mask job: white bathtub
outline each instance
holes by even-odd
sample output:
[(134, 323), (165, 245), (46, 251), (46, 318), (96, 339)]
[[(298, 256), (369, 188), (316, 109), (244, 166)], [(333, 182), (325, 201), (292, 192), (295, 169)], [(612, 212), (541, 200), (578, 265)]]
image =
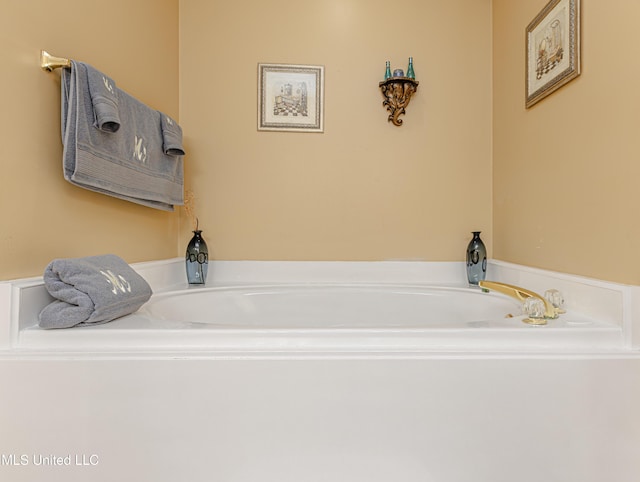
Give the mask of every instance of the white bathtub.
[[(0, 377), (3, 382), (0, 411), (0, 480), (66, 482), (127, 479), (156, 481), (295, 482), (347, 481), (352, 482), (637, 482), (640, 471), (640, 356), (633, 343), (635, 289), (493, 262), (488, 266), (492, 278), (541, 292), (550, 287), (562, 290), (567, 300), (567, 314), (543, 327), (521, 323), (518, 304), (505, 296), (463, 288), (464, 264), (412, 263), (212, 263), (209, 287), (192, 289), (174, 283), (185, 276), (182, 260), (138, 266), (157, 294), (136, 314), (96, 327), (44, 331), (34, 327), (38, 310), (50, 300), (37, 279), (0, 286)], [(41, 459), (62, 461), (62, 465), (36, 464)]]
[(154, 319), (183, 323), (201, 323), (219, 328), (254, 329), (299, 329), (303, 330), (336, 329), (361, 330), (457, 328), (469, 326), (498, 326), (500, 320), (519, 312), (519, 304), (514, 300), (481, 292), (479, 289), (412, 285), (350, 284), (305, 284), (298, 285), (276, 284), (262, 286), (224, 287), (168, 292), (156, 296), (139, 312)]
[(43, 330), (34, 325), (19, 331), (19, 345), (24, 348), (65, 350), (70, 352), (128, 350), (158, 351), (190, 349), (222, 353), (244, 352), (274, 354), (295, 352), (309, 355), (321, 353), (362, 354), (371, 353), (404, 354), (433, 351), (494, 351), (543, 352), (553, 350), (567, 352), (618, 349), (622, 347), (622, 329), (618, 326), (570, 312), (544, 326), (535, 326), (523, 323), (520, 303), (503, 295), (483, 292), (477, 288), (407, 284), (270, 283), (256, 286), (223, 286), (204, 288), (186, 288), (156, 294), (136, 313), (102, 325), (60, 330)]
[(491, 264), (496, 281), (510, 282), (541, 293), (548, 288), (560, 288), (567, 300), (568, 313), (544, 326), (534, 326), (523, 323), (519, 302), (500, 294), (466, 286), (463, 263), (287, 263), (217, 262), (212, 265), (207, 287), (190, 287), (184, 283), (184, 268), (181, 260), (141, 264), (138, 269), (151, 284), (155, 295), (136, 313), (103, 325), (59, 330), (43, 330), (37, 327), (37, 312), (51, 300), (38, 279), (15, 284), (13, 288), (10, 330), (4, 337), (7, 346), (23, 351), (66, 353), (133, 352), (179, 353), (184, 351), (214, 355), (268, 356), (294, 353), (300, 356), (382, 354), (408, 356), (412, 354), (440, 352), (477, 353), (597, 353), (629, 349), (631, 340), (625, 288), (581, 279), (558, 276), (540, 277), (540, 271), (515, 269), (505, 264)]

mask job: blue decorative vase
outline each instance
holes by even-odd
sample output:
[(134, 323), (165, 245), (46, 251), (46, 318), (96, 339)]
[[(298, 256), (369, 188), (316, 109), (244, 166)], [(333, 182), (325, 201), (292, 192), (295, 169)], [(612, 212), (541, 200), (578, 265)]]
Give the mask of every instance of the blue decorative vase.
[(478, 285), (479, 281), (485, 280), (486, 276), (487, 261), (486, 252), (486, 248), (480, 237), (480, 232), (472, 232), (473, 236), (472, 240), (469, 243), (466, 252), (466, 267), (469, 285)]
[(185, 259), (187, 277), (188, 283), (194, 285), (205, 284), (208, 270), (208, 250), (207, 245), (201, 234), (202, 230), (194, 230), (194, 234), (187, 247)]

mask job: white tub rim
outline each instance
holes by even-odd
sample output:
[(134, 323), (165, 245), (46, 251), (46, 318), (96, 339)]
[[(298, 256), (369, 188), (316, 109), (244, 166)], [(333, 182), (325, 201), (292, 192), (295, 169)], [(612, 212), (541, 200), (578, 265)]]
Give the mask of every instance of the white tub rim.
[[(522, 286), (540, 292), (547, 288), (556, 287), (559, 279), (571, 303), (578, 304), (585, 296), (600, 309), (613, 314), (613, 319), (605, 321), (614, 330), (619, 329), (615, 343), (593, 344), (572, 347), (546, 346), (515, 347), (506, 343), (495, 343), (490, 346), (431, 345), (412, 350), (410, 344), (393, 350), (363, 349), (357, 353), (373, 352), (387, 356), (400, 356), (411, 353), (510, 353), (554, 354), (573, 353), (628, 353), (632, 350), (630, 325), (636, 305), (631, 302), (637, 294), (637, 288), (535, 269), (498, 261), (489, 261), (489, 271), (492, 279)], [(416, 262), (412, 261), (370, 262), (341, 262), (213, 261), (209, 273), (213, 284), (221, 282), (229, 285), (258, 284), (271, 284), (271, 273), (277, 272), (276, 283), (325, 282), (341, 283), (386, 281), (433, 286), (434, 278), (445, 281), (437, 285), (460, 285), (460, 276), (464, 274), (464, 262)], [(42, 306), (51, 300), (38, 277), (0, 283), (0, 302), (9, 300), (0, 313), (0, 321), (6, 321), (0, 333), (0, 351), (44, 353), (48, 352), (84, 354), (89, 352), (98, 353), (121, 352), (138, 353), (149, 352), (138, 345), (120, 346), (88, 347), (82, 350), (70, 344), (53, 347), (20, 344), (20, 332), (33, 324), (33, 318), (24, 320), (25, 308), (31, 306), (31, 316), (39, 302)], [(184, 279), (184, 262), (182, 258), (134, 264), (134, 268), (148, 280), (157, 294), (184, 288), (187, 284), (176, 280)], [(224, 348), (207, 346), (193, 342), (179, 346), (175, 343), (154, 346), (150, 351), (156, 353), (182, 353), (186, 356), (197, 353), (224, 353)], [(247, 346), (237, 346), (226, 351), (236, 357), (251, 352)], [(329, 352), (356, 356), (356, 352), (334, 347)], [(323, 347), (314, 347), (308, 354), (326, 352)]]

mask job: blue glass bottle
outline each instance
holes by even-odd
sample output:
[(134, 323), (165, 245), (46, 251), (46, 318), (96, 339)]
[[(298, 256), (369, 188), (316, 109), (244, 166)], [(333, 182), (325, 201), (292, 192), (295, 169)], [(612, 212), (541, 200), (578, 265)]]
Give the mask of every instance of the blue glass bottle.
[(479, 281), (485, 280), (486, 276), (487, 261), (486, 248), (480, 237), (481, 232), (472, 232), (473, 236), (472, 240), (469, 243), (466, 252), (466, 267), (469, 285), (478, 285)]
[(384, 80), (388, 80), (392, 76), (390, 66), (390, 61), (386, 61), (386, 66)]
[(187, 279), (189, 284), (196, 285), (201, 284), (205, 284), (208, 270), (208, 248), (206, 243), (201, 234), (202, 230), (194, 230), (194, 234), (187, 247), (185, 258)]

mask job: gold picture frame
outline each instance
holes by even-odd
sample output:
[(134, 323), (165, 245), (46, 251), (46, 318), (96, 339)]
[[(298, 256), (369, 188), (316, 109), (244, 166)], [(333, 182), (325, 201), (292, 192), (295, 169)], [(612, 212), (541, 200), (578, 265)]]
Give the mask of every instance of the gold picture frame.
[(258, 131), (322, 132), (324, 128), (324, 66), (259, 63), (258, 68)]
[(551, 0), (526, 28), (526, 108), (530, 107), (561, 87), (580, 75), (580, 0)]

